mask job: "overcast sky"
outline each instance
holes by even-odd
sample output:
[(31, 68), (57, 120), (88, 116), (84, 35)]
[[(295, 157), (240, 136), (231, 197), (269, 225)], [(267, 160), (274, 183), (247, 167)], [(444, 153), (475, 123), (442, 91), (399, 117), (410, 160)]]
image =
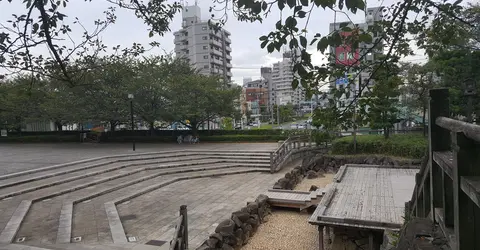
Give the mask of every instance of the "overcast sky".
[[(242, 84), (243, 77), (260, 78), (260, 66), (270, 66), (281, 59), (281, 53), (268, 54), (265, 49), (260, 49), (259, 37), (267, 34), (275, 29), (275, 23), (279, 20), (280, 14), (277, 8), (272, 8), (272, 13), (262, 24), (241, 22), (234, 17), (231, 11), (228, 12), (229, 16), (225, 29), (231, 32), (232, 48), (233, 80), (238, 84)], [(157, 36), (148, 38), (147, 26), (130, 11), (118, 9), (117, 14), (117, 22), (101, 34), (103, 41), (107, 46), (114, 46), (118, 44), (128, 46), (135, 42), (145, 44), (155, 40), (161, 43), (161, 47), (148, 52), (154, 54), (164, 54), (163, 50), (172, 52), (174, 48), (173, 40), (174, 40), (173, 32), (181, 28), (181, 13), (177, 14), (170, 26), (172, 31), (167, 33), (163, 37)], [(103, 12), (110, 4), (105, 1), (91, 1), (70, 0), (64, 13), (68, 15), (68, 20), (72, 20), (77, 16), (87, 27), (92, 27), (93, 20), (103, 17)], [(335, 13), (329, 10), (317, 9), (312, 16), (308, 28), (308, 34), (312, 36), (316, 33), (323, 35), (328, 35), (329, 24), (335, 20)], [(25, 8), (21, 0), (17, 0), (10, 3), (6, 1), (0, 1), (0, 22), (4, 23), (11, 17), (11, 13), (25, 14)], [(198, 4), (202, 11), (202, 19), (208, 19), (211, 14), (208, 10), (213, 4), (213, 0), (199, 0)], [(368, 1), (368, 7), (376, 7), (381, 5), (388, 6), (396, 0), (376, 1)], [(364, 13), (360, 12), (356, 15), (349, 13), (350, 19), (354, 22), (364, 22)], [(317, 51), (313, 57), (314, 63), (321, 64), (324, 60), (324, 56)], [(342, 14), (336, 14), (337, 22), (349, 20)], [(193, 5), (196, 1), (190, 0), (184, 4)], [(81, 35), (81, 30), (76, 27), (77, 35)], [(216, 17), (222, 13), (215, 13)], [(422, 58), (417, 56), (412, 59)], [(284, 15), (290, 13), (285, 11)], [(299, 24), (304, 24), (300, 20)]]

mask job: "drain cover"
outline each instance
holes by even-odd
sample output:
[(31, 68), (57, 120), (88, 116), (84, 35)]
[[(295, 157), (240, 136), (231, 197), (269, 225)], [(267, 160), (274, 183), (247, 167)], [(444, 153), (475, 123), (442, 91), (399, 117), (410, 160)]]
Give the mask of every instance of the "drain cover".
[(88, 203), (92, 200), (86, 200), (81, 203)]
[(125, 205), (130, 203), (132, 201), (129, 200), (127, 201), (126, 201), (122, 203), (121, 204), (121, 205)]
[(132, 214), (128, 215), (120, 216), (120, 220), (123, 221), (136, 219), (138, 217), (134, 214)]
[(146, 245), (161, 246), (167, 242), (165, 241), (155, 240), (151, 240), (145, 243)]
[(137, 240), (137, 238), (133, 236), (129, 236), (131, 237), (128, 237), (128, 241), (131, 242), (136, 242)]
[(17, 239), (16, 242), (24, 242), (26, 239), (26, 237), (21, 237)]
[(52, 200), (50, 199), (51, 198), (42, 200), (42, 202), (46, 202)]
[(74, 242), (81, 242), (82, 238), (83, 237), (75, 237), (71, 240)]

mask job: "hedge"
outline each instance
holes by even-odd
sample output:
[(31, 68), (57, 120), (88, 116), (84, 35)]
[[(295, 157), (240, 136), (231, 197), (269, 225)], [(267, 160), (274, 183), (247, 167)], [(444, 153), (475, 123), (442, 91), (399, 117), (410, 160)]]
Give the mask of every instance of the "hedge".
[(20, 136), (16, 136), (0, 137), (0, 143), (6, 142), (25, 143), (48, 143), (59, 142), (57, 143), (64, 142), (79, 142), (80, 138), (79, 134), (75, 134), (77, 135), (38, 135)]
[[(385, 139), (383, 135), (361, 135), (357, 136), (357, 154), (382, 154), (386, 155), (404, 157), (418, 159), (423, 157), (428, 147), (427, 139), (421, 135), (403, 134), (398, 134), (396, 135), (391, 135), (389, 139)], [(332, 143), (332, 148), (331, 152), (334, 154), (353, 154), (353, 136), (348, 136), (336, 139)]]
[[(275, 142), (280, 140), (284, 140), (289, 136), (283, 135), (215, 135), (211, 136), (200, 136), (200, 142)], [(16, 136), (0, 137), (0, 143), (14, 142), (21, 143), (45, 143), (68, 142), (79, 142), (80, 138), (80, 134), (74, 135), (60, 135), (45, 135), (23, 136)], [(167, 143), (176, 142), (176, 136), (111, 136), (107, 137), (101, 137), (101, 142), (112, 143), (132, 142), (133, 141), (141, 143)]]

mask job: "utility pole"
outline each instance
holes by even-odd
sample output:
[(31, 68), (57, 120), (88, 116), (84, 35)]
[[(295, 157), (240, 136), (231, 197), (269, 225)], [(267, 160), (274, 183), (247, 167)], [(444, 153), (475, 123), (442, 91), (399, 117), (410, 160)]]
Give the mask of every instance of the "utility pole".
[[(361, 96), (356, 97), (357, 93), (357, 89), (355, 81), (354, 83), (354, 94), (355, 102), (354, 100), (353, 121), (353, 150), (354, 154), (356, 154), (357, 148), (357, 133), (356, 114), (357, 102), (358, 104), (358, 99)], [(359, 84), (358, 94), (360, 95), (360, 90), (362, 82), (361, 71), (359, 74)]]

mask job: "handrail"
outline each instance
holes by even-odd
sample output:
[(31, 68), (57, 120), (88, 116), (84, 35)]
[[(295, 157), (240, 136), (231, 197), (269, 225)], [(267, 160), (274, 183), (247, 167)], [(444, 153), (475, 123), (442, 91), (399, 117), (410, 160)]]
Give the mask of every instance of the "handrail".
[(172, 239), (170, 242), (170, 250), (184, 250), (188, 249), (188, 226), (187, 211), (187, 207), (186, 205), (182, 205), (181, 207), (180, 205), (180, 214), (176, 221), (175, 226), (175, 231)]
[(300, 147), (301, 145), (298, 143), (303, 143), (304, 148), (305, 147), (308, 140), (310, 146), (311, 144), (310, 137), (307, 135), (293, 135), (295, 136), (291, 136), (286, 140), (274, 151), (270, 153), (270, 162), (271, 172), (275, 172), (278, 167), (288, 156), (291, 150), (291, 149), (295, 149)]
[(480, 242), (477, 233), (480, 229), (477, 216), (480, 208), (480, 156), (480, 126), (446, 117), (450, 114), (449, 105), (449, 89), (433, 89), (428, 92), (430, 96), (429, 107), (429, 146), (428, 161), (426, 165), (422, 164), (420, 172), (416, 174), (416, 180), (411, 201), (406, 203), (406, 216), (427, 217), (438, 223), (445, 236), (449, 245), (452, 250), (461, 250), (480, 249)]
[(465, 136), (478, 142), (480, 142), (480, 126), (473, 124), (453, 119), (446, 117), (438, 117), (436, 120), (436, 124), (441, 127), (445, 129), (447, 129), (453, 132), (461, 132), (465, 134)]

